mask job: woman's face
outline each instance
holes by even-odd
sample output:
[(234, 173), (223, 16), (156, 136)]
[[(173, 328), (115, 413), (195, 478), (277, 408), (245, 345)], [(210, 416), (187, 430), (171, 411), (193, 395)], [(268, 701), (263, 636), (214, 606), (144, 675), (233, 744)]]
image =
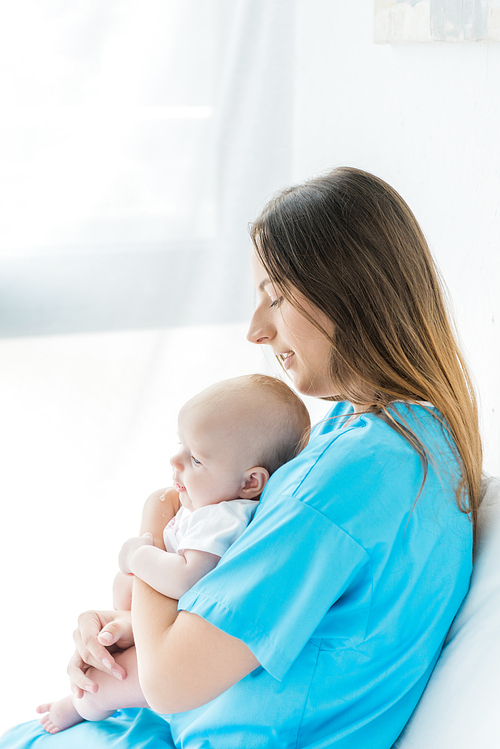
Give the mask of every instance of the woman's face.
[[(291, 376), (295, 386), (300, 393), (318, 397), (335, 395), (330, 373), (331, 345), (327, 338), (297, 309), (281, 297), (270, 281), (267, 273), (254, 251), (252, 259), (253, 272), (257, 298), (257, 306), (251, 321), (247, 337), (253, 343), (269, 345), (275, 355), (281, 358), (284, 368)], [(331, 338), (333, 334), (333, 323), (316, 307), (297, 292), (297, 296), (303, 308), (310, 316)]]

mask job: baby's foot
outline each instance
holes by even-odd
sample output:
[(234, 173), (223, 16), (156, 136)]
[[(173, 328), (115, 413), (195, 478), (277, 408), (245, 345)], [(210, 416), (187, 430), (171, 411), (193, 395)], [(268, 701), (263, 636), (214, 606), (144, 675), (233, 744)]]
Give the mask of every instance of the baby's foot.
[(58, 701), (41, 705), (36, 708), (37, 713), (48, 713), (39, 720), (43, 727), (48, 733), (54, 734), (72, 726), (83, 720), (73, 705), (72, 697), (68, 696)]

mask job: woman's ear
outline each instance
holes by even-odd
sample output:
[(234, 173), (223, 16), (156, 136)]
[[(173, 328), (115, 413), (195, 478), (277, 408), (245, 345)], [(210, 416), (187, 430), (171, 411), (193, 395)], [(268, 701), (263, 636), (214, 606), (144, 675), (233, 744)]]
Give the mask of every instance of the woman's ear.
[(254, 467), (245, 471), (239, 497), (243, 499), (253, 499), (259, 497), (263, 490), (269, 478), (269, 473), (264, 467)]

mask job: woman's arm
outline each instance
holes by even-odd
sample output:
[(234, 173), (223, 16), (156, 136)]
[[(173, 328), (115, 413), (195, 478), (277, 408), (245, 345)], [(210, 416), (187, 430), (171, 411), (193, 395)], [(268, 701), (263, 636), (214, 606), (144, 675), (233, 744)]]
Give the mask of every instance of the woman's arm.
[(185, 611), (177, 613), (177, 601), (165, 597), (135, 577), (132, 610), (133, 626), (137, 651), (140, 683), (146, 699), (153, 709), (161, 713), (171, 713), (182, 712), (203, 705), (219, 695), (260, 665), (254, 655), (243, 642), (223, 632), (200, 617)]

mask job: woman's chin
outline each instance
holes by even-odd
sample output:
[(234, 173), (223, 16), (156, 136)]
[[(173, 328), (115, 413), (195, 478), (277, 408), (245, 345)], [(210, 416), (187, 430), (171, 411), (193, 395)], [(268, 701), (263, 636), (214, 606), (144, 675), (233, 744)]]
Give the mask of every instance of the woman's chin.
[(335, 393), (331, 385), (325, 383), (317, 382), (314, 380), (306, 380), (296, 376), (292, 378), (294, 387), (301, 395), (318, 398), (335, 398)]

